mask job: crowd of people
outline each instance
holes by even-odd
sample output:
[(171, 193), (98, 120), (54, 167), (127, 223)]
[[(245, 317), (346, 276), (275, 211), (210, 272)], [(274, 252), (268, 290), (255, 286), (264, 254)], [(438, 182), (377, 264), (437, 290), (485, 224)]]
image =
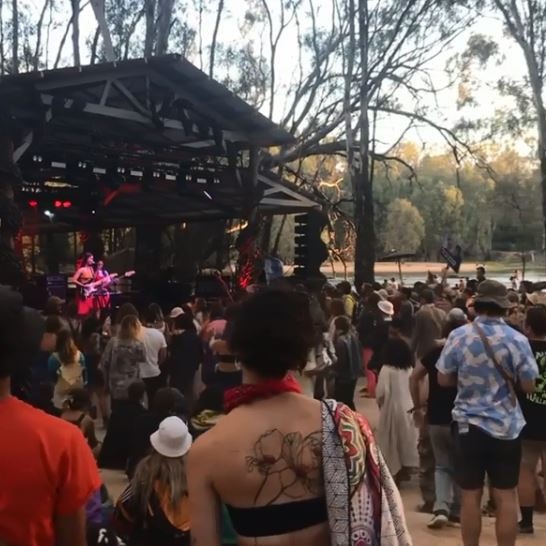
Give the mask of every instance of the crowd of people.
[[(0, 453), (0, 543), (9, 546), (112, 544), (115, 536), (129, 546), (254, 544), (263, 537), (276, 537), (275, 544), (411, 546), (397, 487), (418, 471), (423, 503), (418, 510), (432, 514), (428, 526), (433, 529), (460, 523), (465, 546), (479, 545), (484, 485), (489, 485), (490, 506), (496, 514), (498, 545), (513, 546), (518, 531), (531, 534), (546, 443), (546, 393), (546, 307), (535, 304), (531, 287), (510, 288), (486, 278), (482, 268), (474, 280), (450, 286), (445, 274), (405, 288), (393, 280), (356, 289), (346, 280), (334, 286), (320, 281), (294, 285), (282, 280), (274, 287), (253, 286), (238, 303), (197, 299), (165, 310), (153, 303), (139, 310), (128, 302), (102, 321), (95, 314), (79, 317), (72, 306), (52, 297), (41, 315), (23, 307), (18, 293), (0, 287), (0, 435), (13, 439)], [(129, 484), (119, 499), (111, 500), (97, 467), (125, 471)], [(355, 399), (361, 396), (377, 400), (379, 419), (375, 435), (365, 417), (355, 411)]]

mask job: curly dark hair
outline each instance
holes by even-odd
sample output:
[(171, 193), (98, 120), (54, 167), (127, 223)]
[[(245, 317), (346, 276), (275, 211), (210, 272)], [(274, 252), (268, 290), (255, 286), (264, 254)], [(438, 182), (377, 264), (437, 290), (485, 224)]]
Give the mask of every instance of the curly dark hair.
[(384, 348), (383, 356), (385, 364), (398, 369), (407, 369), (412, 367), (413, 363), (413, 356), (410, 348), (407, 342), (401, 339), (395, 338), (390, 338)]
[(282, 378), (290, 370), (300, 370), (305, 367), (309, 351), (314, 344), (314, 331), (308, 299), (305, 295), (295, 292), (271, 290), (254, 295), (242, 303), (233, 319), (231, 332), (228, 340), (231, 350), (240, 360), (244, 367), (266, 378)]

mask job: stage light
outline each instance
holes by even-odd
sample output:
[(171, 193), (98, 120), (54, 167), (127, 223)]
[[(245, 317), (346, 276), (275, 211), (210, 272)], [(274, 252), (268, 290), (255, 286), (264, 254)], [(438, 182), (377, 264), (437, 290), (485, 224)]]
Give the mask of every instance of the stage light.
[(72, 205), (73, 204), (69, 201), (64, 201), (62, 204), (63, 208), (70, 208)]
[(212, 202), (213, 198), (209, 192), (205, 191), (203, 191), (204, 195), (210, 200), (211, 200)]
[(91, 212), (92, 215), (95, 215), (96, 213), (95, 209), (94, 211), (93, 209)]
[(36, 208), (38, 205), (38, 201), (34, 200), (30, 200), (29, 202), (28, 200), (28, 205), (33, 208)]
[(62, 202), (59, 200), (55, 200), (54, 202), (54, 206), (55, 208), (59, 208), (62, 207)]
[(47, 210), (45, 210), (44, 213), (48, 218), (52, 219), (54, 215), (51, 211)]

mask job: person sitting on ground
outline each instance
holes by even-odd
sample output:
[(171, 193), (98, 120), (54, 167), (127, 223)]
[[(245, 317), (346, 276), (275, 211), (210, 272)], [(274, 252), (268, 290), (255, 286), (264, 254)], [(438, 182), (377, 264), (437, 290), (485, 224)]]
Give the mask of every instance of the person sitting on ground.
[(128, 390), (131, 383), (140, 377), (140, 368), (146, 357), (144, 345), (140, 339), (141, 325), (136, 315), (128, 314), (122, 320), (118, 334), (109, 341), (104, 352), (99, 366), (103, 373), (106, 386), (111, 398), (112, 411), (115, 411), (116, 407), (128, 399)]
[[(451, 433), (452, 412), (457, 391), (452, 387), (442, 387), (438, 384), (436, 364), (445, 344), (447, 336), (454, 330), (468, 322), (466, 315), (460, 309), (454, 308), (448, 314), (447, 321), (444, 331), (444, 338), (437, 341), (437, 346), (424, 356), (416, 365), (410, 378), (410, 389), (413, 402), (413, 418), (418, 429), (423, 428), (423, 422), (426, 417), (435, 463), (435, 501), (433, 509), (433, 517), (428, 524), (429, 528), (438, 529), (443, 527), (450, 522), (457, 523), (460, 517), (460, 492), (454, 481), (454, 453), (455, 447)], [(422, 403), (424, 390), (423, 384), (428, 375), (428, 394), (425, 411)]]
[(93, 420), (89, 414), (91, 407), (91, 402), (89, 394), (87, 390), (83, 388), (74, 388), (69, 391), (67, 396), (63, 403), (61, 418), (68, 422), (77, 426), (82, 432), (95, 456), (99, 454), (101, 445), (95, 434), (95, 428)]
[(521, 434), (525, 421), (515, 393), (515, 383), (526, 394), (534, 392), (538, 369), (529, 342), (525, 337), (506, 324), (503, 318), (511, 305), (505, 285), (488, 279), (479, 285), (474, 305), (477, 316), (473, 323), (456, 329), (450, 334), (436, 366), (438, 370), (438, 381), (441, 386), (457, 386), (457, 395), (453, 411), (455, 446), (455, 479), (462, 492), (461, 521), (464, 546), (479, 544), (481, 531), (481, 499), (483, 494), (484, 478), (487, 473), (496, 507), (496, 532), (498, 545), (509, 546), (515, 545), (517, 530), (517, 512), (516, 489), (518, 483), (521, 454)]
[(538, 366), (539, 373), (535, 392), (531, 394), (519, 394), (519, 400), (526, 424), (521, 433), (522, 443), (522, 455), (518, 490), (518, 494), (522, 519), (519, 524), (520, 533), (534, 534), (533, 515), (533, 507), (535, 503), (535, 492), (537, 488), (537, 469), (539, 462), (546, 462), (546, 320), (546, 307), (538, 305), (528, 308), (525, 323), (525, 331)]
[(203, 360), (203, 347), (192, 319), (188, 314), (184, 313), (174, 319), (174, 328), (170, 342), (169, 353), (165, 369), (169, 377), (169, 385), (177, 389), (182, 392), (188, 404), (191, 405), (194, 398), (194, 392), (195, 376), (197, 371)]
[(411, 350), (406, 342), (401, 339), (389, 339), (385, 346), (383, 356), (383, 365), (379, 374), (376, 395), (377, 402), (380, 410), (380, 415), (377, 433), (377, 440), (390, 471), (397, 482), (408, 478), (409, 470), (419, 466), (417, 451), (417, 434), (409, 412), (413, 406), (409, 389), (409, 379), (411, 374), (413, 361)]
[(131, 382), (128, 388), (128, 399), (120, 401), (111, 415), (99, 458), (99, 466), (102, 468), (126, 470), (135, 423), (139, 422), (140, 418), (148, 414), (148, 412), (144, 406), (145, 385), (142, 380), (136, 380)]
[[(117, 503), (114, 518), (114, 526), (119, 535), (129, 543), (141, 546), (157, 546), (158, 544), (172, 546), (189, 546), (191, 526), (185, 458), (192, 444), (192, 438), (185, 423), (179, 417), (171, 416), (162, 421), (157, 431), (150, 435), (149, 440), (153, 449), (152, 453), (139, 462), (130, 484), (122, 494)], [(211, 512), (207, 516), (210, 522)]]
[(64, 400), (71, 390), (74, 388), (84, 387), (87, 382), (87, 376), (85, 358), (83, 354), (78, 349), (73, 336), (69, 331), (63, 330), (57, 336), (56, 350), (50, 357), (48, 361), (48, 368), (50, 379), (55, 384), (54, 395), (54, 403), (56, 407), (62, 409)]
[(144, 413), (135, 419), (130, 436), (129, 449), (129, 453), (126, 470), (129, 478), (132, 478), (136, 467), (140, 460), (145, 457), (150, 448), (149, 436), (158, 428), (160, 423), (166, 418), (170, 416), (176, 416), (186, 420), (188, 414), (186, 402), (182, 394), (175, 388), (165, 387), (158, 390), (152, 402), (150, 411)]
[[(350, 531), (358, 529), (358, 536), (372, 544), (393, 545), (410, 544), (398, 493), (365, 419), (336, 401), (319, 401), (303, 395), (291, 372), (305, 368), (309, 351), (315, 345), (315, 330), (307, 298), (301, 293), (267, 290), (248, 297), (235, 317), (229, 339), (230, 348), (240, 361), (243, 371), (243, 386), (225, 392), (225, 415), (211, 430), (199, 436), (189, 454), (188, 471), (192, 540), (197, 544), (221, 546), (218, 515), (211, 524), (211, 514), (220, 514), (222, 504), (226, 505), (241, 546), (248, 546), (261, 541), (280, 546), (322, 546), (354, 544)], [(343, 434), (345, 441), (342, 446), (338, 434)], [(344, 430), (351, 430), (351, 435), (340, 433)], [(387, 490), (393, 495), (389, 498), (384, 494)]]
[(0, 436), (3, 440), (0, 452), (0, 466), (2, 473), (0, 491), (0, 541), (8, 545), (41, 546), (86, 546), (85, 525), (85, 506), (90, 496), (99, 489), (101, 482), (97, 467), (91, 452), (81, 433), (72, 425), (36, 409), (11, 395), (11, 376), (18, 368), (29, 366), (39, 346), (43, 328), (43, 320), (39, 313), (23, 308), (21, 295), (0, 286)]
[(336, 318), (334, 323), (335, 327), (334, 342), (335, 351), (337, 358), (334, 369), (335, 378), (334, 397), (337, 401), (345, 404), (355, 411), (354, 396), (357, 380), (361, 372), (362, 367), (361, 354), (361, 347), (356, 333), (352, 327), (348, 317), (344, 315)]

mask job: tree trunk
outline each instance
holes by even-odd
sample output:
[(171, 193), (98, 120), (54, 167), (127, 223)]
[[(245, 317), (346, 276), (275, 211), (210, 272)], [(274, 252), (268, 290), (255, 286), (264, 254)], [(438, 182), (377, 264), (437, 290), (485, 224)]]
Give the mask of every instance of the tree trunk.
[(144, 57), (147, 58), (152, 56), (154, 43), (155, 39), (155, 15), (156, 11), (155, 6), (155, 0), (145, 0), (144, 8), (145, 12), (146, 29), (145, 32)]
[(18, 56), (19, 44), (19, 22), (18, 5), (17, 0), (12, 0), (12, 35), (13, 33), (12, 42), (12, 73), (16, 75), (19, 71), (19, 60)]
[(219, 0), (218, 5), (215, 24), (213, 34), (210, 53), (209, 70), (209, 74), (210, 78), (213, 78), (214, 70), (215, 57), (218, 33), (224, 6), (224, 0)]
[(37, 27), (37, 32), (36, 45), (33, 63), (34, 70), (37, 71), (39, 70), (39, 64), (41, 49), (42, 28), (45, 17), (46, 12), (49, 4), (49, 0), (45, 0), (38, 22)]
[(174, 0), (163, 0), (158, 7), (159, 11), (158, 16), (157, 40), (155, 50), (156, 55), (162, 55), (166, 53), (168, 49), (168, 43), (170, 32), (173, 12)]
[(90, 64), (93, 65), (96, 63), (97, 57), (97, 53), (98, 43), (100, 35), (100, 26), (97, 26), (92, 43), (91, 49), (90, 60)]
[(0, 0), (0, 75), (3, 75), (5, 72), (5, 63), (4, 42), (4, 38), (3, 7), (3, 0)]
[(73, 15), (72, 34), (73, 52), (74, 66), (79, 67), (81, 64), (80, 60), (79, 37), (80, 33), (79, 24), (80, 4), (80, 0), (72, 0), (72, 11)]
[(105, 56), (108, 62), (112, 62), (115, 60), (115, 56), (110, 33), (105, 16), (105, 9), (104, 0), (91, 0), (91, 4), (93, 8), (98, 25), (100, 29)]
[(542, 203), (544, 227), (544, 233), (546, 238), (546, 114), (542, 100), (539, 109), (538, 107), (539, 133), (539, 141), (538, 150), (540, 166), (540, 173), (542, 193)]
[(542, 201), (544, 233), (546, 238), (546, 112), (542, 96), (543, 84), (538, 68), (536, 59), (533, 52), (528, 47), (522, 46), (526, 59), (529, 73), (529, 77), (533, 95), (533, 99), (537, 113), (538, 131), (538, 157), (540, 165), (540, 175), (542, 194)]
[(260, 246), (263, 254), (266, 255), (269, 253), (271, 245), (272, 226), (273, 222), (273, 216), (269, 215), (269, 216), (265, 217), (262, 225), (261, 232), (261, 244)]
[(370, 127), (368, 113), (369, 99), (368, 76), (368, 11), (367, 0), (359, 0), (358, 18), (359, 30), (359, 47), (361, 62), (360, 102), (360, 116), (359, 120), (360, 140), (359, 161), (358, 172), (352, 168), (353, 189), (355, 204), (355, 223), (356, 231), (355, 254), (355, 284), (358, 289), (363, 282), (373, 283), (374, 279), (375, 253), (376, 238), (374, 220), (373, 183), (370, 170), (369, 158), (370, 136)]
[(278, 231), (276, 235), (273, 247), (271, 252), (274, 256), (278, 254), (280, 244), (282, 236), (286, 223), (287, 219), (287, 215), (285, 214), (282, 218)]

